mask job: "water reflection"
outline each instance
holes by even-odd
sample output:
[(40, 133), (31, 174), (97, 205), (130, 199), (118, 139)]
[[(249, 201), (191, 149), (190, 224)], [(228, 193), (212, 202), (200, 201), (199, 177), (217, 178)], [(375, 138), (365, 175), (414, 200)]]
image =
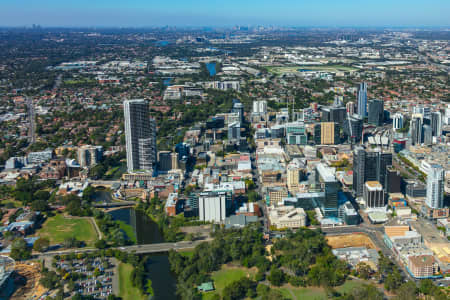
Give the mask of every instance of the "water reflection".
[(144, 213), (138, 210), (131, 208), (122, 209), (116, 210), (109, 212), (115, 221), (116, 220), (122, 221), (125, 223), (132, 226), (138, 244), (144, 244), (159, 243), (164, 242), (164, 238), (159, 229), (158, 225), (150, 218)]
[(176, 300), (177, 298), (175, 293), (176, 289), (176, 280), (174, 276), (170, 271), (170, 265), (167, 254), (157, 254), (149, 256), (147, 267), (149, 271), (149, 277), (152, 281), (152, 285), (154, 290), (154, 299), (159, 300)]
[[(154, 299), (159, 300), (176, 300), (177, 298), (175, 293), (176, 289), (176, 278), (170, 271), (170, 265), (167, 253), (160, 253), (158, 254), (147, 255), (149, 257), (147, 265), (149, 272), (148, 278), (152, 280), (152, 284), (154, 291)], [(131, 225), (134, 230), (136, 238), (138, 244), (160, 243), (165, 241), (159, 229), (158, 225), (150, 218), (141, 211), (130, 208), (125, 208), (109, 212), (112, 216), (114, 220), (122, 221), (129, 225)]]

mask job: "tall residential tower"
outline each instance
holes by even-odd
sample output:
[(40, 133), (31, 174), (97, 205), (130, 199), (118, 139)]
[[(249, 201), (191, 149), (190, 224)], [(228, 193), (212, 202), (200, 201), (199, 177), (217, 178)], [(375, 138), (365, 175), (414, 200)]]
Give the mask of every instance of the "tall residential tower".
[(147, 100), (141, 99), (136, 99), (134, 100), (128, 100), (124, 101), (125, 134), (126, 138), (127, 166), (128, 172), (132, 172), (138, 170), (152, 171), (157, 160), (156, 149), (156, 125), (154, 120), (150, 119), (149, 110), (149, 104)]
[(414, 145), (418, 145), (422, 143), (423, 143), (424, 138), (423, 133), (423, 115), (421, 114), (413, 114), (410, 122), (410, 126), (411, 144)]
[(440, 112), (438, 111), (431, 113), (431, 119), (432, 135), (438, 137), (440, 137), (442, 134), (442, 116)]
[(429, 208), (438, 209), (444, 207), (444, 170), (441, 166), (437, 164), (433, 164), (427, 176), (426, 202), (426, 204)]
[(367, 83), (363, 82), (362, 82), (359, 87), (357, 95), (357, 114), (361, 117), (363, 118), (366, 117), (367, 113)]
[(396, 113), (393, 117), (393, 130), (396, 131), (403, 128), (404, 124), (404, 118), (402, 114), (400, 113)]

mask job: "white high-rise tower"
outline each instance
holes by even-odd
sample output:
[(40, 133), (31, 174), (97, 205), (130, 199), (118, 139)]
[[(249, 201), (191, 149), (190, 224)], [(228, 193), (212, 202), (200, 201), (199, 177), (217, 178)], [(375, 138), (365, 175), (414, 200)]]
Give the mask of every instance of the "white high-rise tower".
[(361, 117), (363, 118), (367, 116), (367, 83), (363, 82), (362, 82), (359, 87), (357, 97), (357, 114)]
[(396, 131), (403, 128), (404, 124), (404, 118), (402, 114), (400, 113), (396, 113), (393, 117), (393, 130)]
[(427, 206), (434, 209), (438, 209), (443, 207), (444, 203), (444, 170), (441, 165), (436, 164), (432, 164), (429, 172), (427, 176), (427, 187), (426, 202)]
[(256, 115), (263, 115), (267, 114), (267, 101), (265, 100), (256, 100), (258, 101), (253, 101), (253, 106), (252, 113)]
[(150, 118), (149, 111), (149, 104), (147, 100), (141, 99), (136, 99), (134, 100), (128, 100), (124, 101), (125, 134), (126, 138), (127, 166), (128, 172), (132, 172), (138, 170), (152, 171), (157, 159), (156, 152), (156, 125), (154, 120)]
[(442, 116), (440, 112), (438, 111), (434, 112), (432, 112), (431, 117), (432, 136), (440, 137), (442, 134)]

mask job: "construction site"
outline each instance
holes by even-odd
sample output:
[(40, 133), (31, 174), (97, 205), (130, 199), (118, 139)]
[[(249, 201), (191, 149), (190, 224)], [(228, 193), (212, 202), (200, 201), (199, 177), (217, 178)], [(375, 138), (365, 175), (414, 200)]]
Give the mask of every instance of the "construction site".
[(15, 266), (15, 271), (13, 276), (14, 280), (15, 290), (10, 299), (14, 300), (25, 299), (39, 299), (47, 290), (39, 282), (41, 276), (40, 263), (29, 261), (31, 262), (17, 263)]
[(370, 237), (365, 234), (361, 233), (356, 234), (351, 234), (335, 236), (326, 236), (327, 243), (329, 244), (332, 249), (344, 248), (353, 247), (365, 247), (369, 249), (378, 249), (370, 238)]

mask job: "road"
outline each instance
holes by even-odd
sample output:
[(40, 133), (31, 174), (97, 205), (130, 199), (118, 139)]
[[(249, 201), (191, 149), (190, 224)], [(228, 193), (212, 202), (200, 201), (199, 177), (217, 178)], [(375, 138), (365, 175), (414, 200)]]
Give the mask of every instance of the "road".
[(450, 67), (442, 64), (436, 63), (431, 60), (431, 58), (426, 55), (422, 55), (420, 52), (416, 51), (416, 53), (420, 59), (424, 61), (428, 64), (434, 66), (439, 69), (448, 73), (450, 72)]
[(35, 128), (36, 127), (35, 122), (35, 111), (32, 98), (28, 97), (26, 97), (26, 101), (28, 113), (29, 129), (29, 134), (30, 142), (31, 144), (35, 143), (36, 139)]
[(173, 243), (162, 243), (156, 244), (136, 245), (118, 248), (122, 250), (129, 252), (134, 252), (138, 254), (145, 253), (151, 253), (166, 252), (170, 250), (174, 250), (178, 251), (183, 250), (192, 249), (201, 243), (210, 241), (213, 239), (205, 239), (207, 240), (188, 241), (184, 241)]
[(263, 217), (262, 215), (262, 217), (264, 232), (269, 232), (270, 230), (270, 224), (268, 218), (268, 214), (266, 202), (258, 179), (258, 175), (256, 161), (256, 154), (254, 150), (253, 149), (250, 153), (252, 179), (255, 185), (255, 189), (258, 194), (258, 195), (262, 196), (262, 199), (258, 201), (259, 206), (262, 210)]
[[(207, 239), (192, 241), (184, 241), (172, 243), (161, 243), (153, 244), (135, 245), (119, 247), (111, 248), (114, 249), (118, 249), (123, 251), (128, 252), (139, 254), (155, 253), (166, 252), (170, 250), (176, 250), (176, 251), (192, 249), (198, 245), (204, 242), (208, 242), (213, 240), (209, 238)], [(39, 254), (38, 257), (40, 259), (44, 259), (45, 257), (49, 257), (57, 255), (62, 255), (72, 253), (85, 253), (97, 251), (99, 249), (93, 248), (80, 248), (78, 249), (73, 249), (59, 250), (51, 251)]]
[(393, 159), (392, 163), (395, 168), (401, 172), (406, 174), (407, 175), (411, 178), (417, 178), (422, 175), (421, 173), (415, 170), (407, 165), (399, 159), (398, 159), (397, 155), (393, 155)]
[(117, 210), (133, 208), (135, 207), (135, 204), (131, 205), (121, 206), (112, 207), (108, 208), (110, 207), (104, 209), (104, 212), (107, 213)]
[(90, 179), (88, 180), (91, 185), (96, 186), (112, 187), (112, 185), (117, 184), (121, 184), (121, 181), (119, 180), (90, 180)]
[(119, 202), (110, 202), (94, 203), (92, 206), (99, 208), (105, 208), (122, 207), (134, 206), (138, 203), (134, 201), (121, 201)]

